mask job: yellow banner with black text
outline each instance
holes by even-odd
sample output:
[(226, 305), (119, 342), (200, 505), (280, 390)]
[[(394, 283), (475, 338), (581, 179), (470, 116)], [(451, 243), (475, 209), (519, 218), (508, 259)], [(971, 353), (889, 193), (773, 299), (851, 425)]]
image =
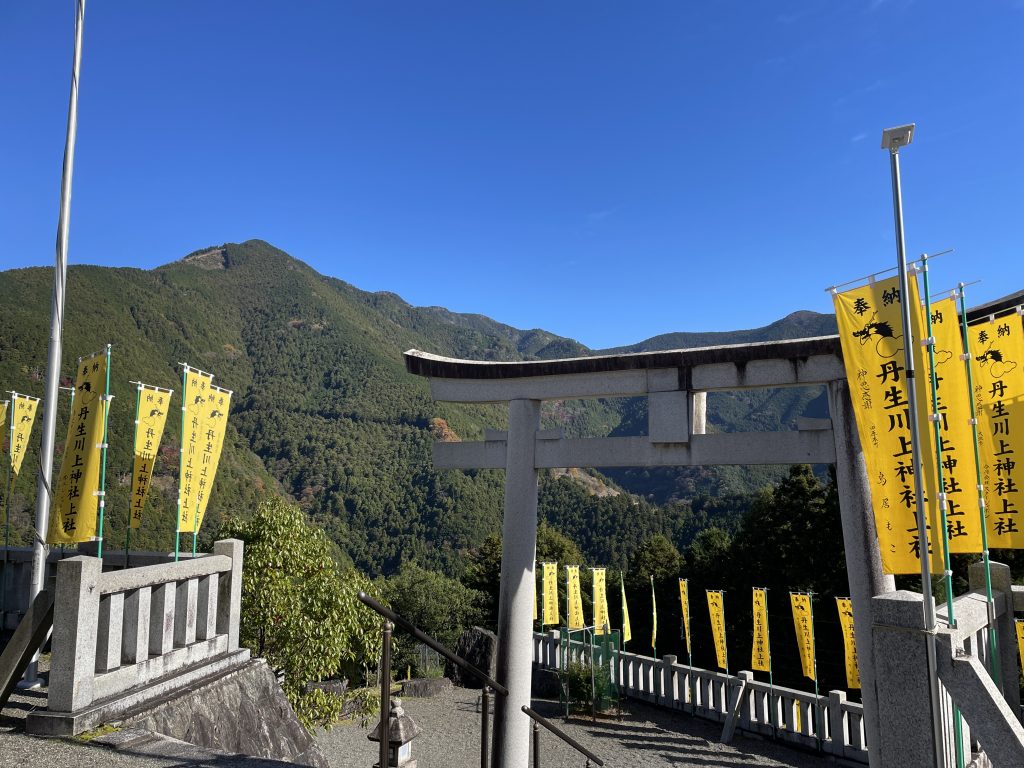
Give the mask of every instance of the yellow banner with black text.
[(138, 416), (135, 427), (134, 457), (131, 492), (130, 528), (136, 529), (140, 528), (144, 508), (151, 482), (154, 464), (164, 430), (169, 409), (171, 392), (166, 390), (145, 385), (140, 383), (137, 387), (138, 407)]
[(107, 392), (107, 375), (108, 357), (106, 351), (78, 361), (74, 398), (47, 537), (47, 545), (68, 544), (93, 540), (96, 534), (98, 513), (101, 499), (100, 478), (104, 431), (108, 405)]
[[(917, 506), (901, 311), (902, 300), (898, 277), (894, 277), (834, 295), (834, 301), (845, 366), (855, 418), (866, 464), (883, 569), (885, 573), (921, 573), (921, 546), (916, 518)], [(942, 543), (935, 541), (937, 506), (928, 505), (930, 569), (934, 573), (942, 573)], [(908, 281), (912, 338), (921, 338), (921, 316), (916, 277), (912, 275)], [(934, 499), (937, 482), (929, 450), (922, 454), (925, 496)], [(927, 375), (918, 375), (916, 393), (922, 406), (927, 402)], [(920, 407), (918, 418), (921, 435), (928, 435), (927, 407)], [(915, 344), (915, 368), (923, 373), (921, 347)], [(925, 447), (930, 446), (930, 439), (923, 438)]]

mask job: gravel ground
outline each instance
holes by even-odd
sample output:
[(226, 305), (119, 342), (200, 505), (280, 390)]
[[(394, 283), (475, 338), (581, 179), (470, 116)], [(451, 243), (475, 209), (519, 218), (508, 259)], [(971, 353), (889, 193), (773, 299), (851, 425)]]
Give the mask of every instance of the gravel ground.
[[(732, 746), (719, 744), (721, 725), (631, 701), (622, 719), (596, 722), (576, 717), (567, 723), (560, 718), (557, 702), (535, 701), (532, 707), (604, 760), (610, 768), (658, 767), (692, 767), (769, 766), (796, 768), (820, 768), (833, 764), (829, 759), (737, 733)], [(117, 750), (72, 739), (41, 739), (23, 733), (25, 715), (33, 709), (46, 707), (44, 691), (18, 691), (0, 714), (0, 768), (93, 768), (266, 768), (283, 763), (219, 755), (184, 746), (164, 745), (162, 754), (146, 754), (131, 747)], [(413, 754), (422, 768), (478, 768), (480, 755), (480, 691), (457, 688), (432, 698), (403, 698), (403, 706), (424, 731), (413, 741)], [(373, 726), (350, 722), (317, 734), (318, 741), (333, 768), (369, 768), (376, 762), (377, 745), (366, 738)], [(585, 759), (551, 733), (541, 731), (542, 764), (544, 768), (583, 768)]]
[[(772, 766), (798, 768), (821, 768), (835, 764), (829, 759), (737, 733), (732, 745), (720, 745), (721, 725), (631, 701), (626, 705), (630, 712), (619, 721), (592, 721), (574, 718), (567, 723), (559, 716), (557, 702), (535, 701), (533, 707), (598, 756), (611, 768), (682, 766), (727, 768), (731, 766)], [(480, 761), (480, 737), (479, 690), (456, 689), (432, 698), (403, 698), (403, 707), (424, 731), (412, 743), (413, 756), (422, 768), (478, 768)], [(317, 734), (318, 742), (334, 768), (368, 768), (376, 762), (377, 744), (365, 738), (373, 726), (348, 723)], [(543, 768), (583, 768), (586, 759), (552, 734), (541, 731), (541, 755)]]

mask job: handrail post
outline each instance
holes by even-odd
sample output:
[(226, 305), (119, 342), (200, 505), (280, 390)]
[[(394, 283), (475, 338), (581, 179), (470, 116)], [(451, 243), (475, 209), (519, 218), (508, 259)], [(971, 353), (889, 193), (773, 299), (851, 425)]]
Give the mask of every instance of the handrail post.
[(533, 752), (533, 768), (541, 768), (540, 747), (540, 725), (535, 720), (532, 724)]
[(379, 746), (379, 763), (378, 768), (385, 768), (388, 764), (389, 736), (389, 730), (391, 675), (391, 643), (393, 624), (385, 618), (383, 623), (382, 644), (382, 652), (380, 672), (381, 676), (381, 704), (379, 733), (380, 737)]
[(489, 768), (489, 754), (488, 745), (490, 729), (490, 712), (491, 696), (490, 687), (485, 684), (482, 690), (482, 712), (480, 758), (480, 762), (481, 768)]

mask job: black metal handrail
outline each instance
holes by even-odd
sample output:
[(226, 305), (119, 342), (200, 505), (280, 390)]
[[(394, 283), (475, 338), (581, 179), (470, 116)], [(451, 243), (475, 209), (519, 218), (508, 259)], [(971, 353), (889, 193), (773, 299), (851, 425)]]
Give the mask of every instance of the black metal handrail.
[(508, 696), (508, 689), (467, 661), (449, 650), (439, 642), (396, 613), (387, 608), (364, 592), (359, 592), (358, 599), (373, 610), (423, 643), (427, 645), (453, 663), (469, 673), (503, 696)]
[(523, 706), (521, 710), (536, 723), (542, 726), (586, 757), (588, 761), (600, 766), (604, 766), (604, 762), (598, 757), (548, 720), (527, 706)]

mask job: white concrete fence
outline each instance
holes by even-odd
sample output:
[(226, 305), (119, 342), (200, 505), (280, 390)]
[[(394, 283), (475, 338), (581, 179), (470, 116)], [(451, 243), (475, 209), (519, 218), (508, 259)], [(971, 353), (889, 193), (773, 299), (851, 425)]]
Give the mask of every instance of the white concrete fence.
[(105, 721), (138, 704), (247, 661), (249, 651), (239, 648), (243, 543), (237, 540), (216, 541), (212, 554), (170, 563), (103, 572), (100, 559), (80, 555), (58, 561), (57, 568), (48, 709), (28, 723), (29, 731), (53, 734), (76, 733)]
[[(750, 671), (732, 675), (679, 664), (676, 656), (668, 655), (660, 659), (620, 651), (617, 666), (613, 659), (603, 660), (601, 647), (595, 644), (593, 649), (597, 665), (608, 664), (612, 679), (622, 695), (717, 722), (724, 722), (735, 708), (738, 696), (745, 696), (737, 722), (738, 728), (749, 733), (774, 736), (783, 742), (816, 749), (820, 736), (822, 752), (864, 764), (868, 762), (861, 704), (848, 701), (844, 691), (832, 691), (825, 696), (755, 681)], [(534, 662), (540, 668), (557, 670), (560, 666), (560, 635), (556, 629), (545, 634), (534, 633)], [(567, 649), (568, 661), (587, 660), (591, 649), (580, 641), (572, 641)]]

